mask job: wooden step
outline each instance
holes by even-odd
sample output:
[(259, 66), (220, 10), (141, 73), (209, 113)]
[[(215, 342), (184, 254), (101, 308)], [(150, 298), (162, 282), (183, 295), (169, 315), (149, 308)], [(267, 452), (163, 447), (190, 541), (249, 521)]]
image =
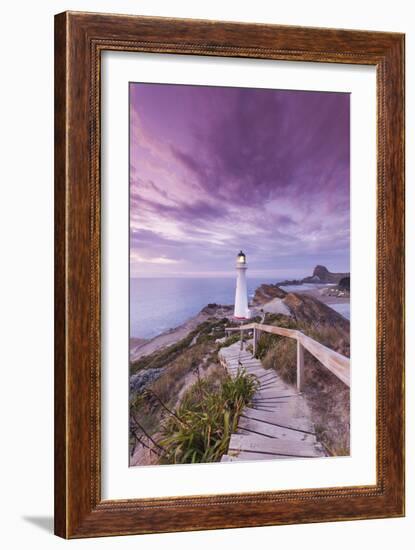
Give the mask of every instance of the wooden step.
[(223, 455), (220, 462), (232, 462), (237, 460), (237, 457), (233, 457), (228, 455)]
[[(234, 456), (230, 455), (223, 455), (221, 459), (221, 463), (233, 462), (246, 461), (269, 460), (275, 460), (275, 457), (271, 457), (267, 454), (244, 452), (240, 452)], [(284, 456), (280, 456), (277, 460), (284, 459), (293, 459), (293, 457)]]
[(240, 416), (236, 433), (232, 434), (227, 454), (222, 457), (222, 462), (308, 458), (325, 456), (325, 452), (316, 440), (314, 427), (309, 416), (308, 409), (303, 397), (290, 385), (284, 382), (274, 369), (265, 369), (260, 361), (244, 350), (240, 352), (238, 342), (225, 350), (221, 350), (220, 354), (224, 361), (229, 375), (234, 376), (242, 369), (257, 379), (258, 387), (250, 406), (245, 408)]
[(228, 455), (227, 462), (252, 461), (265, 460), (292, 460), (302, 458), (312, 458), (310, 457), (299, 457), (287, 456), (279, 455), (278, 457), (273, 455), (256, 452), (245, 452), (243, 451), (234, 456)]
[(267, 373), (262, 374), (259, 376), (260, 380), (264, 382), (277, 381), (281, 383), (283, 383), (280, 378), (276, 375), (272, 373)]
[(271, 388), (261, 389), (261, 388), (255, 393), (254, 398), (256, 400), (273, 400), (277, 399), (294, 397), (297, 398), (298, 394), (292, 390), (287, 390), (277, 387)]
[(311, 421), (309, 419), (302, 417), (294, 417), (290, 415), (286, 416), (280, 412), (277, 416), (274, 412), (271, 413), (259, 411), (252, 408), (245, 408), (243, 411), (242, 416), (248, 418), (259, 421), (268, 423), (272, 425), (276, 425), (289, 428), (300, 430), (311, 433), (314, 433)]
[(253, 357), (248, 354), (245, 353), (240, 355), (232, 353), (233, 354), (226, 354), (222, 352), (221, 355), (221, 356), (225, 358), (229, 361), (249, 360)]
[(273, 387), (282, 389), (286, 390), (291, 389), (282, 383), (277, 379), (271, 379), (263, 380), (263, 379), (259, 377), (258, 379), (259, 385), (259, 387), (264, 389), (269, 388), (273, 388)]
[[(244, 361), (240, 361), (240, 362), (244, 368), (251, 369), (258, 369), (262, 374), (264, 370), (262, 366), (259, 362), (257, 363), (245, 363)], [(239, 361), (229, 361), (228, 364), (228, 368), (237, 368), (241, 368), (239, 364)]]
[(313, 457), (324, 456), (321, 449), (314, 442), (276, 439), (267, 438), (257, 435), (248, 435), (232, 434), (230, 441), (228, 454), (234, 454), (229, 451), (259, 452), (262, 454), (268, 454), (271, 456), (280, 456)]
[(260, 377), (262, 373), (262, 369), (258, 366), (259, 367), (247, 367), (243, 365), (241, 366), (236, 365), (232, 365), (227, 367), (228, 372), (233, 372), (235, 373), (239, 370), (243, 370), (249, 373), (254, 374)]
[(232, 362), (227, 364), (227, 368), (230, 370), (237, 370), (242, 368), (246, 370), (253, 370), (258, 372), (258, 374), (262, 374), (263, 370), (261, 366), (259, 365), (245, 365), (242, 361), (242, 365), (241, 365), (237, 362)]
[(266, 384), (261, 384), (259, 380), (258, 392), (259, 391), (263, 392), (266, 391), (274, 391), (285, 392), (286, 394), (291, 393), (293, 393), (293, 389), (285, 386), (276, 382), (274, 382)]
[(282, 399), (277, 402), (254, 402), (249, 406), (254, 410), (260, 412), (272, 414), (275, 420), (281, 417), (293, 417), (293, 405), (289, 399)]
[(247, 417), (241, 416), (238, 425), (238, 432), (243, 429), (245, 434), (247, 432), (263, 435), (270, 438), (281, 439), (286, 439), (302, 441), (307, 441), (312, 443), (316, 442), (315, 436), (311, 434), (291, 427), (279, 426), (261, 421), (252, 419)]

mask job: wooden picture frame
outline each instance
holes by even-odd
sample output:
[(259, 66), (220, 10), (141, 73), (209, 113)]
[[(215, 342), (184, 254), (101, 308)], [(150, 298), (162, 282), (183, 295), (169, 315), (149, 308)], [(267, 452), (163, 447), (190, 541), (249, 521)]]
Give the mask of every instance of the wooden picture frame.
[[(345, 520), (394, 517), (404, 515), (404, 34), (144, 17), (120, 15), (64, 12), (55, 17), (55, 509), (55, 534), (65, 538), (71, 538)], [(101, 472), (100, 299), (100, 61), (103, 50), (164, 53), (371, 65), (376, 66), (377, 78), (377, 418), (377, 479), (375, 485), (240, 494), (105, 501), (101, 499)]]

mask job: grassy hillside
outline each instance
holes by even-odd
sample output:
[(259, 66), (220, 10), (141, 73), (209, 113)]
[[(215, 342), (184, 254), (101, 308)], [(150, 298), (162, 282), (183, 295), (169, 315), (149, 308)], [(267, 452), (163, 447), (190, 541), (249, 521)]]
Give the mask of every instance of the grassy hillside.
[[(143, 376), (149, 373), (157, 373), (157, 377), (142, 378), (149, 381), (140, 385), (138, 390), (130, 383), (130, 453), (134, 452), (137, 444), (140, 440), (150, 447), (157, 447), (154, 442), (173, 434), (173, 425), (170, 421), (175, 418), (173, 413), (181, 407), (181, 403), (185, 400), (189, 403), (188, 391), (199, 386), (204, 393), (206, 388), (212, 386), (211, 382), (205, 387), (206, 380), (216, 379), (225, 382), (225, 372), (219, 364), (217, 354), (219, 347), (215, 340), (224, 338), (225, 334), (224, 328), (228, 323), (227, 319), (217, 319), (213, 318), (201, 324), (187, 336), (173, 345), (141, 358), (130, 365), (130, 381), (138, 376)], [(232, 336), (226, 341), (225, 345), (232, 343), (236, 337)], [(164, 423), (168, 424), (170, 432), (164, 430)], [(164, 460), (168, 460), (167, 455), (171, 457), (168, 452)]]
[(249, 405), (258, 385), (256, 378), (249, 375), (242, 371), (232, 378), (223, 371), (220, 375), (216, 372), (204, 380), (200, 380), (189, 389), (179, 407), (162, 427), (162, 439), (158, 442), (165, 452), (160, 459), (162, 463), (202, 463), (219, 461), (227, 451), (231, 434), (236, 431), (240, 415), (243, 409)]
[[(350, 390), (342, 382), (323, 366), (310, 354), (305, 350), (304, 354), (305, 368), (305, 375), (304, 394), (311, 411), (313, 421), (315, 425), (318, 439), (326, 448), (329, 453), (337, 456), (348, 455), (350, 451)], [(300, 321), (280, 315), (267, 315), (265, 323), (299, 330), (324, 345), (346, 356), (350, 356), (350, 342), (349, 333), (343, 321), (339, 324), (332, 320), (328, 322), (321, 322), (323, 317), (319, 316), (320, 322)], [(291, 339), (270, 334), (262, 333), (257, 345), (257, 357), (261, 359), (265, 368), (274, 369), (288, 383), (296, 385), (296, 342)]]
[[(200, 324), (189, 334), (171, 346), (158, 350), (131, 363), (130, 368), (130, 453), (134, 463), (146, 464), (151, 463), (205, 462), (218, 460), (226, 452), (229, 436), (235, 428), (240, 411), (251, 398), (255, 383), (242, 372), (235, 382), (229, 378), (218, 361), (218, 351), (221, 345), (228, 345), (239, 339), (239, 334), (234, 334), (224, 342), (225, 327), (232, 326), (228, 319), (212, 317)], [(304, 394), (309, 405), (319, 441), (323, 443), (331, 455), (345, 455), (349, 453), (349, 389), (305, 351), (305, 385)], [(346, 356), (350, 354), (349, 321), (315, 298), (291, 293), (284, 296), (284, 302), (289, 306), (292, 316), (266, 313), (265, 323), (299, 330), (316, 340)], [(275, 369), (286, 382), (296, 385), (296, 343), (288, 338), (262, 333), (258, 343), (257, 354), (265, 368)], [(259, 316), (251, 321), (261, 321)]]

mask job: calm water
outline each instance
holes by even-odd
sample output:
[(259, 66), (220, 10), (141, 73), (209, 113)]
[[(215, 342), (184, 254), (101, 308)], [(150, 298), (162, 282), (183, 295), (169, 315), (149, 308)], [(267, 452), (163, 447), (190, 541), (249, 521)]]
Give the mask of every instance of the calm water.
[[(215, 303), (223, 305), (230, 305), (234, 303), (236, 280), (232, 278), (164, 278), (152, 279), (141, 278), (131, 279), (130, 288), (130, 333), (132, 337), (151, 338), (171, 328), (178, 326), (197, 313), (209, 303)], [(256, 289), (261, 283), (274, 282), (262, 279), (248, 278), (248, 293), (252, 297)]]
[[(215, 303), (225, 305), (230, 305), (234, 303), (235, 289), (235, 278), (158, 278), (152, 279), (141, 278), (130, 280), (130, 333), (132, 337), (151, 338), (171, 328), (178, 326), (196, 314), (209, 303)], [(255, 289), (263, 283), (275, 283), (275, 280), (267, 280), (263, 278), (247, 278), (249, 298), (254, 295)], [(349, 304), (339, 304), (331, 306), (345, 317), (349, 318)], [(303, 290), (307, 287), (318, 286), (305, 284), (297, 287), (283, 287), (289, 291)]]

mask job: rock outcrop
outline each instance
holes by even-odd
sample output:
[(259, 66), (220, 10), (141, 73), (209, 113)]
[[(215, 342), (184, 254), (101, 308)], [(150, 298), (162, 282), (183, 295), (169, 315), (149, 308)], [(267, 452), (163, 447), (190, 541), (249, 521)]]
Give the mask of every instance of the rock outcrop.
[(304, 278), (300, 280), (297, 279), (293, 280), (285, 280), (277, 283), (278, 286), (285, 286), (300, 285), (304, 283), (339, 284), (340, 281), (345, 278), (350, 278), (350, 273), (338, 273), (330, 272), (326, 267), (321, 265), (317, 265), (314, 269), (312, 275)]
[(328, 306), (313, 296), (307, 294), (293, 293), (288, 293), (283, 301), (290, 311), (292, 316), (299, 322), (305, 323), (319, 327), (324, 326), (334, 326), (338, 328), (340, 332), (344, 332), (345, 335), (349, 336), (350, 326), (350, 321)]
[(302, 283), (327, 283), (338, 284), (342, 278), (350, 277), (350, 273), (333, 273), (328, 270), (325, 266), (317, 265), (313, 271), (313, 275), (309, 277), (302, 278)]
[(262, 284), (256, 289), (254, 297), (252, 301), (253, 305), (261, 305), (271, 301), (275, 298), (283, 299), (288, 294), (276, 284)]
[(347, 291), (350, 291), (350, 277), (345, 277), (341, 279), (338, 284), (339, 289)]
[(164, 369), (160, 368), (155, 369), (143, 369), (130, 376), (129, 384), (130, 382), (130, 392), (138, 393), (142, 391), (149, 385), (155, 381), (162, 374)]

